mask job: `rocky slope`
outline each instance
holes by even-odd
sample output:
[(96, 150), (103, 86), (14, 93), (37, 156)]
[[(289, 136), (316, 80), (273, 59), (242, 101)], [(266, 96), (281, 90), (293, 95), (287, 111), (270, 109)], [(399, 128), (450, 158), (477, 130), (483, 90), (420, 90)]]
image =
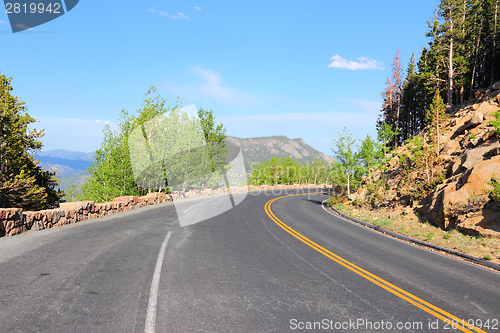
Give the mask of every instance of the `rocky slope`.
[(400, 157), (412, 155), (406, 145), (398, 148), (387, 164), (387, 171), (377, 171), (375, 178), (387, 178), (387, 184), (370, 193), (366, 184), (351, 199), (367, 201), (369, 195), (376, 193), (381, 200), (375, 205), (390, 207), (396, 211), (402, 212), (410, 207), (421, 216), (433, 224), (447, 230), (457, 229), (468, 234), (500, 238), (500, 206), (487, 193), (493, 189), (488, 183), (494, 175), (500, 179), (500, 146), (499, 137), (493, 133), (490, 121), (495, 119), (492, 114), (500, 109), (500, 81), (488, 89), (480, 99), (454, 108), (445, 127), (445, 134), (441, 137), (442, 147), (439, 158), (434, 161), (430, 169), (436, 175), (443, 174), (443, 181), (425, 197), (415, 200), (415, 193), (407, 193), (408, 184), (418, 178), (419, 170), (408, 171)]

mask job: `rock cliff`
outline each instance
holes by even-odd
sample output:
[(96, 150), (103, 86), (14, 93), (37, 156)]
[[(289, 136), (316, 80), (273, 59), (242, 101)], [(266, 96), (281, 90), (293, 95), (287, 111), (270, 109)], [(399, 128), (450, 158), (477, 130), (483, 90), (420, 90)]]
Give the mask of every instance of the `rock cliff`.
[[(445, 132), (440, 139), (442, 148), (437, 158), (428, 166), (427, 171), (436, 181), (432, 184), (431, 189), (424, 198), (418, 198), (418, 193), (412, 193), (408, 191), (416, 181), (424, 176), (422, 168), (408, 168), (402, 156), (411, 156), (411, 147), (404, 145), (393, 152), (393, 157), (388, 161), (386, 171), (375, 171), (375, 179), (387, 179), (386, 185), (375, 189), (370, 194), (366, 183), (351, 199), (365, 200), (375, 194), (379, 200), (371, 201), (374, 205), (391, 207), (396, 211), (405, 209), (409, 206), (431, 223), (444, 229), (457, 229), (468, 234), (500, 238), (500, 206), (488, 193), (494, 188), (487, 183), (494, 177), (500, 178), (500, 147), (499, 136), (494, 133), (494, 128), (489, 122), (496, 120), (494, 113), (500, 110), (500, 81), (484, 91), (484, 95), (480, 99), (456, 107), (452, 110), (445, 126)], [(425, 128), (420, 134), (424, 141), (430, 142)]]

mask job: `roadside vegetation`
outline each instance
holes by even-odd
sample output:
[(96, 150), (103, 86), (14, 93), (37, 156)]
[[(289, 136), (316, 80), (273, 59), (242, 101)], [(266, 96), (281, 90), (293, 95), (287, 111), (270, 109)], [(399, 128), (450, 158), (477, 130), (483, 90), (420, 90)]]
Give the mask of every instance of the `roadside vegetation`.
[(493, 177), (490, 182), (487, 183), (494, 188), (489, 193), (492, 198), (496, 203), (500, 203), (500, 181), (498, 178), (494, 177)]
[(334, 182), (334, 174), (331, 166), (327, 161), (320, 159), (315, 159), (311, 165), (295, 161), (290, 157), (275, 157), (264, 162), (254, 166), (247, 182), (251, 185), (279, 185), (302, 184), (328, 184)]
[(31, 154), (39, 151), (42, 147), (43, 130), (33, 129), (29, 127), (37, 120), (29, 115), (25, 103), (11, 93), (13, 89), (11, 79), (0, 73), (0, 207), (16, 207), (28, 210), (39, 210), (57, 207), (63, 196), (61, 191), (55, 190), (58, 183), (54, 173), (42, 169)]
[(451, 230), (447, 231), (432, 225), (420, 217), (416, 215), (410, 210), (401, 215), (393, 213), (390, 209), (384, 209), (369, 212), (349, 203), (339, 203), (334, 206), (339, 210), (348, 215), (373, 224), (379, 226), (384, 229), (388, 230), (446, 248), (451, 249), (500, 264), (500, 243), (498, 239), (490, 238), (486, 238), (464, 234), (456, 230)]
[[(140, 196), (153, 192), (170, 192), (167, 176), (164, 171), (167, 167), (175, 173), (192, 179), (203, 176), (205, 164), (199, 163), (193, 163), (193, 154), (201, 153), (190, 148), (198, 146), (192, 143), (198, 139), (196, 130), (201, 127), (210, 155), (210, 171), (223, 166), (226, 162), (227, 152), (220, 148), (220, 144), (225, 140), (225, 127), (221, 124), (215, 124), (213, 112), (201, 109), (197, 110), (197, 117), (190, 116), (180, 111), (180, 103), (168, 108), (164, 99), (151, 87), (146, 94), (141, 108), (137, 111), (137, 115), (131, 115), (125, 110), (121, 110), (118, 130), (112, 131), (108, 125), (103, 130), (104, 138), (99, 149), (95, 152), (94, 161), (88, 169), (90, 175), (79, 189), (73, 184), (66, 192), (66, 196), (70, 201), (83, 200), (89, 200), (97, 202), (107, 202), (116, 197), (129, 195)], [(140, 135), (144, 146), (135, 150), (147, 155), (136, 157), (138, 163), (151, 164), (144, 169), (142, 174), (134, 173), (131, 152), (130, 140), (132, 135)], [(172, 139), (172, 135), (178, 151), (185, 151), (189, 153), (163, 158), (166, 149), (169, 145), (161, 141)], [(194, 184), (183, 184), (182, 190), (188, 190)], [(152, 165), (151, 160), (158, 161), (162, 165)], [(207, 185), (211, 180), (206, 180)]]

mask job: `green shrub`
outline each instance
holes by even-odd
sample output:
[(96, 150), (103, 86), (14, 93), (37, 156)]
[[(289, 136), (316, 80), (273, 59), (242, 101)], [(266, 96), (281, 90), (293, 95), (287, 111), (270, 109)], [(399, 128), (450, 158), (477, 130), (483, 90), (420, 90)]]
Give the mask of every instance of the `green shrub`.
[(494, 188), (489, 193), (495, 202), (500, 203), (500, 180), (495, 177), (493, 177), (492, 176), (491, 181), (488, 182), (488, 185), (490, 185)]
[(498, 136), (500, 136), (500, 111), (496, 111), (493, 115), (496, 119), (489, 122), (489, 124), (493, 126), (494, 128), (493, 132)]
[(329, 197), (327, 202), (328, 206), (333, 206), (337, 205), (341, 203), (341, 201), (337, 196), (333, 195)]

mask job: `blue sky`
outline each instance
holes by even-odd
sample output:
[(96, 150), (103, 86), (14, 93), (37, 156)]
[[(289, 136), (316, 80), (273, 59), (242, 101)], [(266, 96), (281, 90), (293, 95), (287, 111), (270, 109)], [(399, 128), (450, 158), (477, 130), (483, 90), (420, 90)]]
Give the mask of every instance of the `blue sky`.
[(325, 153), (331, 154), (332, 140), (344, 126), (350, 129), (355, 137), (361, 139), (368, 134), (376, 136), (375, 123), (381, 104), (381, 96), (395, 51), (400, 48), (405, 69), (412, 52), (418, 54), (426, 44), (427, 23), (438, 4), (439, 0), (375, 1), (168, 1), (104, 1), (82, 0), (74, 9), (61, 17), (31, 30), (12, 34), (4, 9), (0, 13), (0, 72), (13, 78), (14, 93), (27, 103), (29, 114), (40, 120), (36, 127), (45, 129), (44, 150), (65, 149), (89, 152), (99, 147), (102, 137), (101, 130), (106, 123), (116, 127), (121, 108), (135, 114), (149, 86), (154, 85), (171, 106), (178, 95), (184, 106), (191, 105), (213, 110), (217, 120), (223, 122), (229, 135), (243, 137), (285, 135), (291, 138), (304, 138), (308, 144)]

